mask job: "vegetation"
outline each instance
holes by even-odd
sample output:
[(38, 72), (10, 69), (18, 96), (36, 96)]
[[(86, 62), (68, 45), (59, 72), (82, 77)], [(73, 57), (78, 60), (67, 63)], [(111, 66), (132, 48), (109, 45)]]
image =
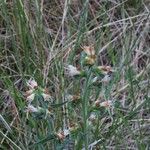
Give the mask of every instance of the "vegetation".
[(145, 150), (150, 148), (150, 53), (150, 5), (149, 0), (81, 0), (37, 0), (33, 1), (29, 0), (1, 0), (0, 3), (0, 149), (28, 150), (32, 149), (39, 150), (59, 150), (64, 149), (69, 150), (73, 149), (77, 150), (98, 149), (118, 149)]

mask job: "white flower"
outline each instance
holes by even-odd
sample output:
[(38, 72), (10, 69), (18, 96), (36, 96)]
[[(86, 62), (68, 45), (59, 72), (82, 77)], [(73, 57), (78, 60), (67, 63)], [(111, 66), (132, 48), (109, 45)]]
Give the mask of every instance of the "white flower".
[(67, 100), (71, 100), (72, 102), (73, 98), (73, 95), (67, 94), (66, 97)]
[(42, 95), (45, 101), (51, 99), (51, 96), (48, 94), (42, 93)]
[(64, 129), (63, 132), (65, 137), (70, 134), (70, 133), (69, 129)]
[(113, 104), (111, 100), (106, 100), (108, 101), (101, 102), (100, 105), (101, 107), (105, 107), (108, 108), (112, 106)]
[(81, 75), (80, 74), (82, 73), (78, 70), (77, 69), (77, 68), (72, 65), (68, 65), (67, 70), (68, 70), (68, 74), (71, 76)]
[(27, 110), (27, 112), (38, 112), (39, 110), (39, 108), (37, 108), (32, 105), (28, 105)]
[(96, 114), (95, 113), (91, 113), (89, 119), (91, 121), (95, 121), (96, 118)]
[(34, 100), (35, 94), (35, 93), (30, 94), (32, 95), (27, 96), (26, 100), (27, 98), (27, 102), (28, 100), (30, 102)]
[(31, 79), (27, 81), (27, 85), (30, 89), (34, 89), (38, 86), (37, 82), (33, 79)]
[(34, 106), (29, 104), (27, 107), (27, 110), (25, 111), (30, 112), (39, 112), (45, 109), (42, 109), (44, 108), (37, 106), (39, 107), (34, 107)]
[(111, 80), (111, 76), (109, 75), (105, 75), (103, 79), (101, 80), (103, 83), (107, 83)]

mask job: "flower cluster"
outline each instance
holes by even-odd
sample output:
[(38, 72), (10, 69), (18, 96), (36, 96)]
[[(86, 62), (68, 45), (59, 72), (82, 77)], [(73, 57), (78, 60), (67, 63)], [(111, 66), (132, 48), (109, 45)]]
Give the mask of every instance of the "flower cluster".
[[(81, 124), (88, 124), (93, 126), (97, 122), (99, 114), (104, 110), (104, 113), (106, 109), (106, 111), (113, 110), (114, 106), (114, 100), (109, 100), (105, 98), (101, 99), (99, 98), (95, 98), (94, 95), (90, 94), (93, 88), (102, 89), (106, 90), (105, 89), (109, 84), (112, 79), (113, 74), (116, 72), (115, 69), (110, 66), (106, 65), (97, 65), (96, 58), (96, 54), (95, 50), (93, 46), (83, 46), (82, 48), (83, 50), (80, 61), (80, 67), (76, 67), (72, 65), (68, 65), (67, 69), (68, 71), (69, 76), (74, 77), (74, 78), (79, 80), (79, 82), (75, 81), (73, 86), (80, 82), (81, 84), (82, 85), (77, 85), (77, 88), (80, 87), (78, 94), (73, 93), (72, 95), (68, 94), (67, 99), (69, 99), (71, 103), (74, 102), (78, 102), (77, 105), (69, 105), (68, 107), (72, 106), (74, 108), (68, 108), (68, 111), (73, 109), (76, 113), (77, 111), (76, 118), (80, 120), (81, 120)], [(84, 93), (89, 96), (87, 96), (83, 97)], [(83, 116), (81, 115), (84, 110)], [(73, 118), (76, 115), (72, 115)], [(77, 117), (81, 116), (80, 119)], [(88, 123), (84, 122), (86, 120)], [(81, 117), (85, 117), (84, 119)], [(68, 113), (71, 114), (71, 112)], [(84, 115), (87, 114), (87, 116)], [(103, 94), (105, 93), (100, 93)]]
[[(101, 89), (105, 90), (105, 89), (109, 84), (112, 79), (112, 74), (116, 71), (110, 66), (105, 65), (101, 66), (97, 65), (96, 58), (96, 53), (94, 47), (90, 46), (83, 46), (82, 48), (83, 50), (80, 61), (80, 66), (78, 67), (71, 65), (65, 67), (67, 75), (72, 78), (71, 79), (73, 83), (70, 88), (65, 89), (65, 93), (60, 94), (64, 96), (63, 98), (64, 100), (62, 104), (56, 105), (62, 108), (63, 112), (62, 117), (63, 115), (62, 121), (64, 126), (55, 128), (53, 129), (53, 133), (56, 138), (60, 142), (64, 142), (64, 140), (74, 136), (78, 136), (81, 132), (85, 134), (85, 138), (87, 138), (89, 133), (87, 132), (89, 128), (89, 132), (97, 128), (97, 123), (99, 120), (100, 114), (107, 112), (113, 108), (114, 108), (114, 100), (109, 100), (105, 98), (105, 100), (101, 100), (101, 98), (98, 98), (100, 94), (105, 94)], [(50, 111), (49, 107), (48, 102), (51, 102), (52, 98), (46, 88), (42, 88), (38, 85), (36, 81), (32, 79), (27, 82), (28, 89), (25, 93), (26, 100), (28, 105), (27, 104), (26, 110), (27, 114), (30, 113), (41, 117), (41, 115), (47, 117), (48, 114), (55, 114)], [(64, 129), (58, 131), (58, 128)], [(90, 134), (94, 133), (92, 131)], [(70, 78), (67, 78), (68, 81)], [(45, 106), (46, 103), (46, 108)]]
[(37, 115), (44, 114), (42, 113), (48, 114), (50, 113), (48, 109), (46, 108), (41, 107), (43, 106), (39, 106), (40, 104), (39, 102), (35, 102), (37, 98), (42, 97), (42, 100), (47, 101), (51, 100), (51, 97), (46, 88), (44, 89), (38, 86), (37, 82), (35, 80), (31, 79), (28, 82), (27, 80), (27, 85), (29, 89), (29, 90), (26, 91), (24, 95), (26, 99), (28, 106), (26, 108), (27, 115), (29, 113), (39, 114)]
[(111, 108), (109, 107), (113, 106), (113, 102), (110, 100), (105, 101), (101, 102), (100, 100), (96, 100), (94, 103), (94, 106), (96, 107), (100, 107)]
[[(104, 66), (99, 66), (95, 65), (96, 61), (96, 54), (94, 48), (95, 47), (89, 46), (84, 46), (82, 47), (83, 51), (86, 55), (83, 59), (84, 65), (87, 66), (85, 65), (90, 65), (91, 69), (92, 67), (93, 72), (97, 73), (96, 74), (96, 76), (91, 80), (93, 84), (102, 83), (107, 84), (111, 81), (112, 77), (112, 75), (115, 71), (111, 66), (103, 65)], [(84, 66), (79, 69), (76, 67), (72, 65), (68, 65), (66, 69), (67, 69), (68, 73), (69, 76), (74, 77), (78, 77), (76, 76), (82, 77), (86, 77), (88, 75), (87, 70), (84, 70)]]
[(64, 140), (66, 137), (79, 129), (79, 126), (76, 124), (71, 124), (73, 125), (69, 125), (69, 127), (67, 129), (61, 130), (56, 133), (57, 138), (60, 140)]
[(65, 129), (62, 131), (58, 131), (60, 132), (56, 133), (56, 137), (57, 136), (59, 140), (64, 140), (70, 133), (69, 129)]
[(96, 57), (94, 47), (90, 46), (83, 46), (83, 49), (87, 56), (85, 58), (85, 64), (89, 65), (93, 65), (95, 62), (96, 61)]

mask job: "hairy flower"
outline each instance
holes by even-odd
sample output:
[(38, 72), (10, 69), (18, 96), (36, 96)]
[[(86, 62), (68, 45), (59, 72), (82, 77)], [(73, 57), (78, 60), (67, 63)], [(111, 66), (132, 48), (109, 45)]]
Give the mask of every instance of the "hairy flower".
[(96, 57), (94, 47), (90, 46), (84, 46), (82, 47), (84, 51), (87, 55), (85, 58), (85, 64), (89, 65), (93, 65), (95, 63)]
[(93, 122), (94, 121), (96, 120), (96, 114), (95, 113), (91, 113), (89, 117), (89, 121)]
[(56, 134), (59, 140), (64, 140), (65, 138), (64, 134), (62, 133), (64, 132), (60, 132)]
[(35, 93), (30, 94), (29, 96), (27, 96), (26, 100), (29, 102), (33, 101), (35, 96)]
[(50, 98), (52, 97), (48, 94), (42, 93), (42, 95), (45, 101), (48, 100), (52, 99)]
[(78, 102), (81, 98), (80, 94), (79, 93), (75, 95), (69, 95), (71, 94), (66, 95), (66, 97), (69, 101), (74, 102)]
[(101, 102), (100, 105), (102, 107), (108, 108), (112, 106), (113, 104), (111, 100), (106, 100), (108, 101)]
[(90, 46), (83, 46), (83, 49), (85, 53), (89, 56), (95, 56), (95, 52), (94, 47)]
[(114, 68), (113, 70), (111, 66), (98, 66), (97, 69), (101, 71), (103, 72), (101, 73), (108, 74), (110, 72), (115, 72)]
[(26, 98), (32, 94), (34, 90), (32, 89), (29, 90), (24, 93), (24, 95)]
[(102, 80), (101, 81), (106, 84), (109, 83), (110, 79), (111, 81), (111, 76), (106, 74)]
[(32, 105), (28, 105), (27, 108), (27, 112), (39, 112), (40, 108), (39, 107), (37, 108)]
[(31, 89), (36, 89), (38, 86), (37, 82), (33, 79), (31, 79), (27, 81), (27, 86)]
[(95, 108), (96, 107), (99, 107), (100, 105), (100, 100), (96, 100), (94, 103)]
[(56, 132), (56, 137), (57, 135), (58, 139), (62, 140), (66, 139), (64, 138), (70, 134), (70, 133), (69, 129), (64, 129), (64, 130), (57, 133)]
[(48, 88), (44, 88), (43, 91), (43, 93), (48, 94), (49, 94), (49, 92)]
[(70, 133), (69, 129), (64, 129), (63, 132), (65, 136), (68, 136)]
[(71, 76), (74, 76), (82, 74), (81, 73), (81, 71), (80, 71), (75, 67), (72, 65), (68, 65), (67, 70), (68, 70), (68, 74)]

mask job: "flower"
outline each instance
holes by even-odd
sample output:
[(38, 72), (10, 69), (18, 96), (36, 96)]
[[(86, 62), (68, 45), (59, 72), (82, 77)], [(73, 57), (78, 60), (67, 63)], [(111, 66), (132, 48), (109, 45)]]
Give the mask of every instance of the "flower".
[(100, 105), (102, 107), (108, 108), (112, 106), (113, 104), (111, 100), (106, 100), (108, 101), (101, 102)]
[(29, 114), (30, 113), (35, 113), (39, 112), (39, 108), (37, 108), (32, 105), (28, 105), (26, 109), (27, 115), (27, 119)]
[(88, 120), (88, 122), (87, 122), (89, 126), (91, 126), (95, 125), (96, 121), (97, 121), (97, 117), (95, 112), (92, 112), (89, 117)]
[(89, 117), (89, 121), (94, 122), (96, 119), (96, 114), (95, 113), (91, 113)]
[(39, 107), (37, 108), (32, 105), (28, 105), (27, 108), (27, 112), (39, 112), (40, 108)]
[(115, 72), (114, 68), (113, 70), (111, 66), (98, 66), (97, 69), (101, 71), (103, 72), (101, 73), (108, 74), (110, 72)]
[(51, 96), (48, 94), (42, 93), (42, 95), (45, 101), (51, 99)]
[(83, 46), (83, 48), (84, 52), (88, 55), (85, 57), (85, 63), (89, 65), (93, 65), (94, 64), (96, 59), (94, 47), (88, 46)]
[(75, 67), (72, 65), (68, 65), (67, 70), (68, 70), (68, 74), (71, 76), (74, 76), (82, 74), (81, 73), (81, 71), (80, 71)]
[(66, 97), (69, 101), (74, 102), (78, 102), (81, 98), (80, 94), (79, 93), (75, 95), (70, 95), (69, 93)]
[(31, 79), (27, 81), (27, 86), (31, 89), (36, 89), (38, 86), (37, 82), (33, 79)]
[(43, 91), (45, 94), (49, 94), (49, 89), (48, 88), (44, 88)]
[(24, 93), (24, 95), (26, 98), (32, 94), (34, 90), (32, 89), (29, 90)]
[(94, 47), (88, 46), (83, 46), (83, 49), (85, 53), (89, 56), (95, 56), (95, 52)]
[(59, 138), (57, 139), (64, 140), (65, 138), (64, 133), (62, 132), (60, 132), (55, 135)]
[(27, 96), (26, 100), (29, 102), (33, 101), (35, 96), (35, 93), (30, 94), (29, 96)]
[(86, 58), (85, 56), (85, 63), (89, 65), (93, 65), (95, 62), (96, 57), (95, 59), (95, 57), (91, 57), (87, 56)]
[(113, 104), (114, 103), (110, 100), (109, 100), (102, 102), (100, 100), (96, 100), (94, 103), (94, 106), (97, 107), (103, 107), (107, 108), (112, 106)]
[(100, 80), (104, 83), (108, 83), (111, 79), (111, 76), (106, 74), (102, 80)]
[(96, 100), (94, 103), (95, 108), (96, 107), (99, 107), (100, 105), (100, 100)]
[(69, 129), (64, 129), (64, 130), (57, 133), (56, 132), (56, 137), (57, 135), (58, 139), (62, 140), (66, 139), (64, 138), (70, 134), (70, 133)]
[(63, 133), (64, 131), (64, 135), (65, 137), (70, 134), (70, 133), (69, 129), (64, 129)]

